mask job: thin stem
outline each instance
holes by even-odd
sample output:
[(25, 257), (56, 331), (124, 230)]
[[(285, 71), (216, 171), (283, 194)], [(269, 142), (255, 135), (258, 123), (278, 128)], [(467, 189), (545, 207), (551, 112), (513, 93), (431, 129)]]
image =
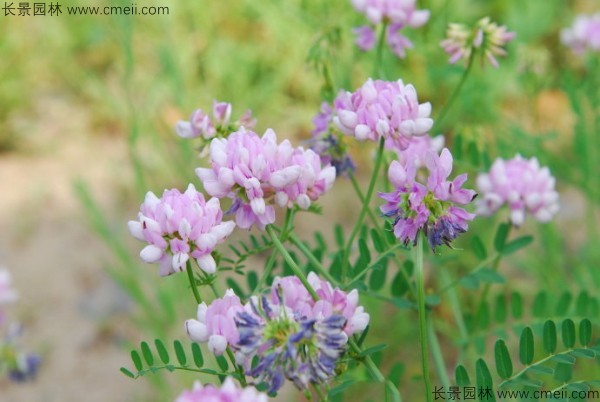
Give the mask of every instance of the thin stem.
[(376, 57), (374, 63), (374, 67), (373, 69), (375, 77), (384, 78), (383, 65), (383, 49), (385, 41), (386, 34), (387, 28), (387, 22), (383, 22), (380, 33), (376, 50)]
[[(460, 334), (461, 340), (466, 340), (469, 336), (464, 319), (461, 306), (458, 297), (455, 287), (448, 287), (449, 292), (448, 296), (450, 304), (451, 309), (453, 314)], [(440, 272), (442, 282), (445, 287), (451, 282), (447, 271), (442, 269)]]
[(447, 388), (451, 385), (446, 368), (446, 366), (439, 342), (432, 320), (428, 320), (427, 325), (428, 335), (430, 343), (432, 355), (440, 381), (441, 381), (444, 388)]
[(266, 228), (267, 232), (270, 236), (275, 246), (284, 258), (294, 273), (299, 279), (316, 302), (319, 298), (315, 291), (307, 280), (306, 276), (298, 266), (289, 253), (285, 248), (277, 236), (277, 234), (272, 225), (268, 225)]
[(235, 358), (229, 346), (226, 348), (226, 352), (229, 359), (235, 368), (235, 369), (239, 376), (239, 380), (242, 386), (246, 386), (247, 384), (244, 373), (241, 366), (236, 363)]
[(189, 260), (186, 263), (186, 269), (189, 282), (196, 301), (198, 305), (199, 304), (203, 302), (198, 291), (192, 268), (192, 266)]
[(330, 283), (334, 284), (338, 284), (336, 279), (332, 277), (325, 267), (320, 263), (316, 257), (312, 252), (294, 233), (290, 233), (288, 238), (306, 257), (318, 273), (327, 279)]
[(425, 384), (426, 398), (428, 402), (432, 402), (432, 388), (429, 370), (429, 355), (427, 335), (427, 313), (425, 303), (424, 275), (423, 270), (423, 248), (422, 235), (420, 232), (417, 236), (417, 243), (413, 249), (414, 255), (414, 260), (417, 283), (418, 301), (418, 310), (420, 334), (420, 339), (422, 359), (422, 371)]
[(372, 197), (380, 168), (382, 163), (384, 147), (384, 139), (380, 138), (379, 147), (377, 153), (374, 168), (366, 195), (357, 221), (345, 246), (342, 262), (342, 283), (345, 283), (349, 261), (348, 261), (352, 245), (355, 238), (359, 231), (362, 227), (365, 216), (369, 208), (370, 201)]
[(448, 101), (444, 106), (439, 116), (436, 120), (434, 127), (430, 132), (437, 132), (437, 130), (440, 126), (457, 97), (465, 83), (474, 63), (475, 49), (472, 49), (469, 59), (467, 67), (464, 72), (459, 83), (450, 97)]
[(266, 283), (267, 278), (269, 277), (275, 265), (276, 259), (276, 253), (273, 249), (273, 251), (270, 256), (266, 263), (265, 268), (265, 269), (252, 293), (255, 294), (259, 292), (260, 290)]
[[(364, 196), (356, 179), (356, 178), (352, 172), (350, 172), (349, 175), (351, 183), (361, 203), (364, 203)], [(367, 211), (368, 215), (375, 227), (379, 226), (380, 221), (376, 216), (370, 207)]]

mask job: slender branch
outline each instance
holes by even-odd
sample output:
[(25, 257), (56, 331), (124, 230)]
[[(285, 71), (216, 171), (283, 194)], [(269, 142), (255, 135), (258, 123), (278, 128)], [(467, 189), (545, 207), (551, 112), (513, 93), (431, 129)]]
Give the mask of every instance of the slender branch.
[(186, 269), (189, 282), (196, 301), (198, 305), (199, 304), (203, 302), (199, 294), (192, 268), (192, 266), (189, 260), (186, 263)]
[[(352, 172), (349, 172), (349, 176), (351, 183), (361, 202), (362, 203), (364, 203), (364, 196), (354, 175)], [(372, 209), (368, 208), (367, 212), (374, 226), (378, 227), (381, 220), (377, 218)]]
[[(366, 356), (362, 358), (362, 361), (373, 378), (374, 379), (379, 382), (384, 382), (385, 378), (379, 369), (372, 360), (370, 356)], [(361, 353), (361, 349), (356, 343), (354, 339), (350, 337), (348, 341), (350, 347), (355, 353), (359, 354)]]
[(288, 238), (306, 257), (318, 273), (327, 279), (330, 283), (338, 285), (337, 279), (333, 278), (326, 268), (322, 265), (311, 251), (294, 233), (290, 233)]
[(417, 234), (417, 243), (413, 249), (415, 269), (416, 273), (418, 298), (418, 311), (419, 321), (422, 365), (422, 372), (425, 384), (426, 398), (428, 402), (432, 402), (432, 388), (429, 370), (429, 355), (427, 335), (427, 312), (425, 304), (424, 274), (423, 271), (423, 250), (422, 233)]
[(374, 61), (374, 67), (373, 69), (375, 77), (384, 78), (383, 63), (383, 50), (387, 29), (387, 22), (384, 22), (381, 27), (381, 29), (376, 50), (376, 57)]
[(447, 389), (451, 384), (447, 371), (445, 361), (442, 353), (437, 334), (434, 327), (432, 320), (428, 320), (427, 325), (427, 330), (431, 348), (432, 355), (440, 381), (442, 382), (443, 387)]
[(377, 153), (374, 168), (366, 195), (359, 216), (352, 232), (344, 248), (344, 252), (342, 260), (342, 276), (341, 281), (345, 284), (349, 262), (350, 251), (354, 240), (356, 236), (362, 227), (365, 216), (369, 208), (370, 201), (372, 197), (380, 168), (382, 163), (384, 147), (384, 139), (380, 138), (379, 147)]

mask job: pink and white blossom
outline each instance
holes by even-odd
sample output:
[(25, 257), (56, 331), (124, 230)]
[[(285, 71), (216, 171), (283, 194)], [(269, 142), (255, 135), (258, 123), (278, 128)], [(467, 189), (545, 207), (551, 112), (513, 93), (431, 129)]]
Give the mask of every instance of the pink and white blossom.
[(193, 389), (183, 391), (174, 402), (267, 402), (268, 398), (266, 394), (258, 392), (255, 387), (249, 386), (241, 388), (234, 381), (231, 377), (227, 377), (220, 389), (214, 385), (210, 384), (203, 385), (199, 382), (195, 382)]
[(581, 54), (588, 50), (594, 52), (600, 52), (600, 12), (592, 15), (578, 15), (570, 28), (564, 29), (561, 32), (561, 42), (576, 53)]

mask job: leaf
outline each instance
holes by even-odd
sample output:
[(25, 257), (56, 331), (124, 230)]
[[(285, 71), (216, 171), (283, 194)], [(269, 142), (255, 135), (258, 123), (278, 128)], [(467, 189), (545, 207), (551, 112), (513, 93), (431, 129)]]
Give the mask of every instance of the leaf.
[(473, 252), (478, 259), (481, 260), (485, 260), (487, 257), (487, 252), (484, 244), (480, 237), (479, 237), (475, 235), (475, 236), (471, 238), (471, 245)]
[(255, 289), (258, 283), (258, 277), (256, 272), (254, 271), (249, 271), (246, 276), (248, 288), (251, 292)]
[(533, 333), (530, 327), (526, 327), (522, 332), (520, 337), (519, 348), (519, 358), (521, 363), (526, 366), (530, 365), (533, 360), (534, 352), (534, 344)]
[(519, 293), (515, 292), (513, 292), (511, 297), (511, 301), (512, 313), (513, 317), (518, 320), (522, 317), (523, 307), (523, 302), (522, 297)]
[(572, 294), (567, 291), (565, 291), (560, 297), (555, 310), (555, 315), (560, 317), (566, 315), (572, 300)]
[(576, 349), (572, 351), (569, 353), (573, 356), (580, 358), (585, 358), (592, 359), (596, 357), (596, 353), (593, 350), (589, 349)]
[(227, 371), (229, 367), (228, 363), (226, 359), (222, 354), (221, 356), (217, 356), (216, 359), (217, 363), (222, 371), (222, 372), (226, 372)]
[(388, 347), (388, 345), (386, 344), (381, 344), (371, 347), (370, 347), (362, 351), (359, 355), (359, 357), (364, 357), (369, 356), (382, 350)]
[(369, 288), (376, 291), (381, 289), (385, 283), (387, 274), (387, 264), (382, 266), (382, 267), (378, 269), (374, 269), (371, 273), (369, 283)]
[(193, 360), (194, 360), (194, 364), (199, 368), (202, 368), (204, 364), (204, 361), (200, 347), (197, 343), (192, 343), (191, 347)]
[(536, 296), (533, 303), (533, 307), (532, 308), (534, 317), (538, 317), (538, 318), (546, 316), (547, 304), (547, 293), (543, 291), (540, 291)]
[(337, 223), (334, 227), (334, 234), (335, 240), (337, 245), (340, 249), (344, 247), (345, 244), (344, 239), (343, 229), (341, 225)]
[(518, 238), (504, 245), (504, 246), (501, 250), (497, 250), (504, 255), (508, 255), (513, 253), (525, 247), (533, 242), (533, 236), (527, 235)]
[(512, 376), (513, 368), (511, 359), (506, 345), (504, 340), (497, 340), (494, 347), (495, 355), (495, 359), (496, 369), (499, 375), (502, 379), (506, 379)]
[(476, 276), (471, 274), (463, 277), (459, 280), (459, 282), (462, 286), (468, 290), (475, 290), (479, 287), (480, 283)]
[(163, 364), (167, 364), (171, 361), (170, 360), (169, 354), (166, 348), (160, 339), (155, 339), (155, 346), (157, 350), (159, 357), (161, 360)]
[(556, 380), (560, 382), (565, 383), (571, 380), (572, 376), (572, 372), (573, 366), (570, 364), (562, 363), (558, 363), (555, 369), (554, 378)]
[(495, 250), (499, 253), (501, 253), (504, 248), (508, 234), (510, 226), (506, 223), (501, 223), (498, 227), (495, 235), (494, 242), (494, 246)]
[(153, 366), (154, 362), (154, 358), (147, 342), (143, 341), (142, 343), (141, 341), (141, 348), (142, 354), (146, 362), (150, 367)]
[(347, 380), (332, 388), (328, 393), (328, 395), (330, 398), (341, 393), (348, 388), (354, 384), (358, 382), (354, 380)]
[(404, 364), (400, 363), (395, 363), (390, 370), (388, 377), (387, 377), (389, 381), (391, 381), (395, 386), (399, 386), (400, 384), (401, 378), (404, 372), (405, 368)]
[[(493, 383), (492, 379), (491, 374), (487, 365), (484, 360), (480, 358), (476, 363), (476, 369), (477, 387), (481, 392), (481, 390), (485, 391), (493, 389)], [(493, 391), (487, 396), (491, 395), (491, 400), (490, 398), (486, 399), (495, 401)]]
[(531, 372), (537, 374), (550, 375), (554, 374), (554, 369), (550, 367), (539, 365), (532, 365), (532, 366), (528, 368), (527, 373)]
[(580, 316), (585, 316), (587, 313), (588, 307), (590, 303), (590, 298), (589, 294), (585, 291), (582, 291), (579, 295), (576, 302), (577, 314)]
[(574, 346), (575, 342), (575, 327), (574, 322), (570, 319), (565, 319), (562, 323), (561, 327), (562, 331), (562, 338), (563, 344), (566, 348), (570, 349)]
[(409, 289), (409, 285), (405, 277), (405, 273), (399, 270), (395, 276), (392, 282), (391, 287), (391, 293), (393, 296), (400, 297), (404, 295)]
[(456, 368), (455, 371), (455, 376), (456, 384), (459, 386), (466, 386), (470, 385), (470, 379), (467, 371), (464, 366), (459, 364)]
[(592, 335), (592, 325), (590, 320), (588, 319), (584, 319), (580, 322), (579, 329), (579, 334), (580, 344), (583, 346), (588, 346), (590, 343)]
[(359, 237), (358, 241), (359, 253), (359, 257), (356, 262), (354, 268), (354, 273), (356, 274), (363, 271), (366, 267), (367, 268), (371, 260), (371, 255), (365, 240)]
[(483, 282), (489, 283), (493, 283), (502, 284), (506, 282), (505, 278), (495, 270), (488, 268), (482, 268), (475, 274), (478, 279)]
[(561, 364), (567, 364), (571, 365), (575, 364), (576, 360), (576, 358), (572, 356), (564, 354), (560, 354), (552, 357), (552, 360), (557, 362)]
[(232, 289), (235, 293), (237, 295), (241, 297), (243, 295), (245, 295), (245, 293), (238, 284), (233, 278), (227, 278), (226, 281), (228, 287)]
[(135, 375), (130, 371), (127, 369), (123, 367), (121, 367), (120, 370), (123, 374), (130, 378), (135, 379)]
[(551, 354), (555, 352), (557, 344), (557, 340), (556, 327), (555, 323), (551, 320), (547, 320), (544, 324), (543, 329), (543, 348), (546, 353)]
[(507, 317), (506, 302), (506, 298), (504, 294), (499, 294), (496, 299), (495, 307), (496, 305), (495, 314), (495, 318), (496, 322), (500, 323), (504, 323), (506, 321)]
[(380, 234), (378, 230), (372, 228), (370, 232), (371, 234), (372, 241), (375, 249), (378, 253), (382, 253), (386, 251), (386, 247), (385, 242), (383, 238)]
[(178, 361), (180, 365), (185, 366), (187, 362), (187, 358), (185, 352), (181, 343), (179, 340), (175, 340), (173, 344), (176, 356)]
[(140, 356), (138, 352), (136, 350), (132, 350), (131, 353), (131, 358), (137, 371), (141, 371), (143, 367), (142, 361)]

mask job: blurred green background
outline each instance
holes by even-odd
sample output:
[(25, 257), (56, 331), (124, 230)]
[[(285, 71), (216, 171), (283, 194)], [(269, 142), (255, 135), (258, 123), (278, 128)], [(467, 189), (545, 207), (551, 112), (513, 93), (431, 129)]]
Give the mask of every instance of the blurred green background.
[[(0, 153), (0, 263), (11, 269), (22, 297), (13, 314), (24, 323), (27, 346), (43, 350), (44, 362), (37, 382), (21, 385), (0, 382), (0, 393), (9, 400), (48, 401), (78, 400), (95, 401), (168, 400), (193, 381), (193, 376), (169, 376), (128, 380), (117, 369), (128, 364), (128, 345), (168, 334), (183, 339), (181, 321), (195, 314), (189, 299), (177, 296), (186, 287), (182, 278), (157, 279), (154, 267), (143, 266), (136, 257), (140, 246), (127, 237), (125, 222), (134, 217), (145, 192), (197, 183), (193, 173), (198, 161), (195, 149), (174, 134), (174, 124), (199, 107), (209, 111), (213, 99), (232, 102), (235, 116), (250, 108), (258, 119), (257, 133), (270, 128), (297, 145), (310, 137), (311, 119), (322, 101), (342, 88), (353, 90), (370, 76), (374, 55), (358, 51), (353, 44), (352, 27), (365, 24), (364, 17), (353, 10), (349, 0), (233, 0), (186, 3), (167, 0), (142, 4), (169, 7), (169, 15), (145, 16), (66, 15), (65, 7), (93, 5), (82, 1), (59, 2), (64, 13), (57, 16), (0, 16)], [(461, 77), (464, 65), (451, 66), (439, 45), (449, 22), (471, 23), (486, 15), (517, 33), (498, 69), (477, 65), (441, 130), (464, 170), (474, 173), (487, 167), (495, 157), (536, 156), (558, 177), (563, 209), (554, 223), (542, 226), (528, 225), (520, 231), (535, 234), (534, 252), (518, 254), (503, 262), (510, 287), (530, 295), (542, 288), (556, 295), (567, 289), (595, 294), (600, 285), (598, 238), (598, 205), (600, 201), (598, 57), (576, 57), (558, 41), (560, 29), (570, 26), (577, 12), (600, 12), (596, 1), (530, 0), (420, 0), (419, 7), (433, 10), (427, 27), (408, 32), (415, 45), (404, 61), (384, 52), (384, 71), (387, 79), (401, 79), (416, 86), (420, 100), (432, 102), (434, 119)], [(372, 344), (384, 338), (389, 326), (376, 318), (391, 315), (397, 338), (383, 357), (385, 367), (395, 360), (406, 362), (400, 386), (406, 400), (419, 391), (417, 358), (412, 336), (414, 328), (405, 327), (406, 313), (372, 302)], [(333, 224), (355, 216), (356, 203), (339, 203), (352, 188), (342, 179), (324, 200), (326, 218)], [(354, 144), (352, 152), (359, 161), (369, 162), (370, 148)], [(323, 220), (319, 217), (299, 224), (308, 237)], [(491, 220), (475, 221), (472, 232), (484, 233)], [(334, 88), (324, 86), (323, 71), (332, 75)], [(358, 166), (358, 178), (367, 181), (369, 169)], [(452, 351), (451, 328), (442, 345)], [(468, 307), (475, 303), (466, 292), (463, 298)], [(459, 272), (468, 271), (463, 262), (454, 264)], [(127, 2), (113, 2), (109, 5), (132, 5)], [(449, 351), (448, 364), (455, 364)], [(333, 230), (323, 229), (330, 238)]]

